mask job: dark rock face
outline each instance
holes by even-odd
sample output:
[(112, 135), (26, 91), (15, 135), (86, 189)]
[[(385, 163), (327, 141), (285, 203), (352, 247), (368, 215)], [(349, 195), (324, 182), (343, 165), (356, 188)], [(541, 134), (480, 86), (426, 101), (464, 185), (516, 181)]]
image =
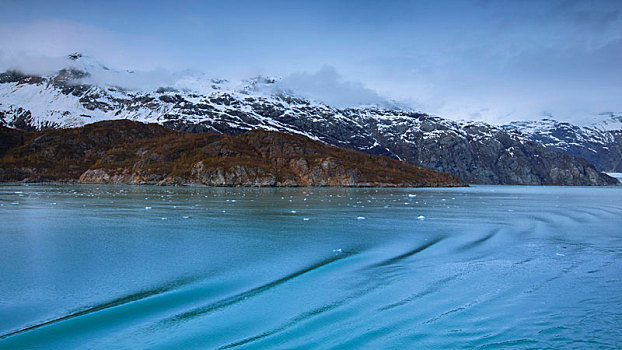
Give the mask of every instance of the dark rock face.
[[(498, 127), (483, 123), (469, 122), (456, 122), (441, 118), (397, 109), (338, 109), (282, 93), (263, 96), (254, 92), (258, 85), (275, 83), (272, 81), (252, 81), (242, 90), (228, 91), (221, 86), (222, 81), (213, 81), (213, 92), (202, 96), (165, 87), (149, 93), (135, 93), (116, 88), (103, 88), (76, 83), (89, 73), (69, 69), (60, 71), (56, 76), (36, 79), (14, 72), (6, 72), (0, 79), (15, 89), (19, 84), (37, 85), (43, 90), (75, 97), (80, 110), (59, 109), (49, 112), (54, 115), (33, 115), (26, 104), (0, 107), (0, 124), (25, 130), (70, 127), (95, 121), (91, 116), (103, 113), (110, 119), (124, 118), (157, 123), (172, 129), (195, 133), (218, 133), (230, 135), (240, 135), (250, 130), (259, 129), (272, 130), (307, 136), (318, 141), (375, 155), (384, 155), (433, 170), (451, 173), (471, 183), (488, 184), (565, 185), (603, 185), (615, 183), (612, 179), (596, 170), (618, 170), (622, 156), (619, 144), (616, 153), (609, 148), (611, 156), (602, 156), (604, 148), (597, 150), (598, 156), (568, 149), (555, 148), (538, 138), (511, 127)], [(583, 160), (556, 152), (557, 150), (598, 163), (598, 169)], [(617, 136), (618, 143), (622, 136), (621, 131)]]
[[(622, 130), (609, 130), (599, 126), (582, 127), (549, 119), (543, 119), (538, 121), (526, 122), (514, 122), (502, 127), (511, 132), (516, 132), (550, 149), (576, 157), (583, 158), (594, 164), (597, 170), (609, 172), (622, 172)], [(620, 122), (622, 117), (611, 115), (609, 121)]]
[(237, 136), (214, 134), (189, 134), (171, 130), (161, 126), (120, 120), (97, 123), (78, 128), (29, 133), (0, 127), (0, 135), (9, 135), (6, 140), (11, 140), (0, 158), (0, 181), (75, 181), (87, 183), (117, 183), (173, 185), (196, 183), (214, 186), (403, 186), (411, 187), (430, 186), (464, 186), (463, 182), (455, 176), (414, 166), (382, 156), (375, 156), (327, 145), (304, 137), (275, 132), (253, 131)]
[(24, 141), (24, 133), (17, 130), (4, 127), (0, 127), (0, 157), (7, 153), (11, 149), (23, 145)]
[[(434, 117), (422, 116), (415, 121), (407, 121), (396, 124), (394, 119), (389, 123), (376, 123), (368, 126), (380, 131), (378, 137), (390, 146), (390, 150), (412, 164), (416, 164), (432, 169), (449, 172), (462, 178), (471, 183), (496, 184), (562, 185), (615, 184), (609, 177), (596, 171), (587, 161), (579, 159), (548, 149), (537, 143), (513, 133), (482, 123), (457, 123)], [(392, 135), (407, 135), (407, 137), (396, 137)]]

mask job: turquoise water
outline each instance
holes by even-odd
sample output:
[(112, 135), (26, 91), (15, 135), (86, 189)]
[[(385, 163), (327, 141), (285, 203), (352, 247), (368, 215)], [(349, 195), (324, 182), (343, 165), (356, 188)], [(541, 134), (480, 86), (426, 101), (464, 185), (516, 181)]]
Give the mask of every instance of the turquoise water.
[(181, 188), (136, 186), (94, 186), (0, 185), (0, 349), (87, 349), (258, 348), (549, 348), (621, 348), (622, 340), (622, 188), (480, 186), (452, 189), (364, 189), (330, 188), (265, 189)]

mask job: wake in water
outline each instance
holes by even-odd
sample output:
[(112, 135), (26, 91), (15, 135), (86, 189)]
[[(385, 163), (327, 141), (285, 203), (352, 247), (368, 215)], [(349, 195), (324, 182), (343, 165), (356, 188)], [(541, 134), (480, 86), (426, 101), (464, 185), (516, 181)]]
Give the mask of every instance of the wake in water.
[(169, 189), (107, 186), (15, 187), (0, 187), (0, 204), (20, 202), (1, 213), (3, 220), (24, 220), (3, 233), (4, 245), (0, 249), (5, 262), (0, 269), (7, 282), (0, 287), (0, 348), (227, 348), (246, 347), (313, 348), (460, 347), (471, 348), (612, 346), (622, 341), (622, 331), (615, 326), (622, 316), (622, 285), (620, 257), (622, 250), (622, 205), (619, 201), (619, 189), (488, 187), (423, 190), (381, 189)]

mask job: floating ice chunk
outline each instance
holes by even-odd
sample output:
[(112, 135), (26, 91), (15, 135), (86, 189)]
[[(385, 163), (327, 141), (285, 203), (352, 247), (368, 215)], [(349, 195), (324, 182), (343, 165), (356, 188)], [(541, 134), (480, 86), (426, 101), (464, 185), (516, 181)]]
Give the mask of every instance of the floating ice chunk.
[(364, 220), (367, 219), (363, 216), (359, 216), (358, 215), (357, 220)]
[(424, 220), (425, 218), (425, 216), (421, 215), (416, 218), (419, 220)]

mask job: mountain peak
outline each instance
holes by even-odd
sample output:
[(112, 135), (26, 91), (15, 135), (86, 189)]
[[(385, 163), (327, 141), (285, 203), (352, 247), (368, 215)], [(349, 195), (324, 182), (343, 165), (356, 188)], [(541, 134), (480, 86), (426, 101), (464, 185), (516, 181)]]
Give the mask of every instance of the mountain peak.
[(74, 52), (74, 53), (68, 55), (67, 57), (71, 60), (76, 61), (84, 56), (82, 54), (78, 52)]

